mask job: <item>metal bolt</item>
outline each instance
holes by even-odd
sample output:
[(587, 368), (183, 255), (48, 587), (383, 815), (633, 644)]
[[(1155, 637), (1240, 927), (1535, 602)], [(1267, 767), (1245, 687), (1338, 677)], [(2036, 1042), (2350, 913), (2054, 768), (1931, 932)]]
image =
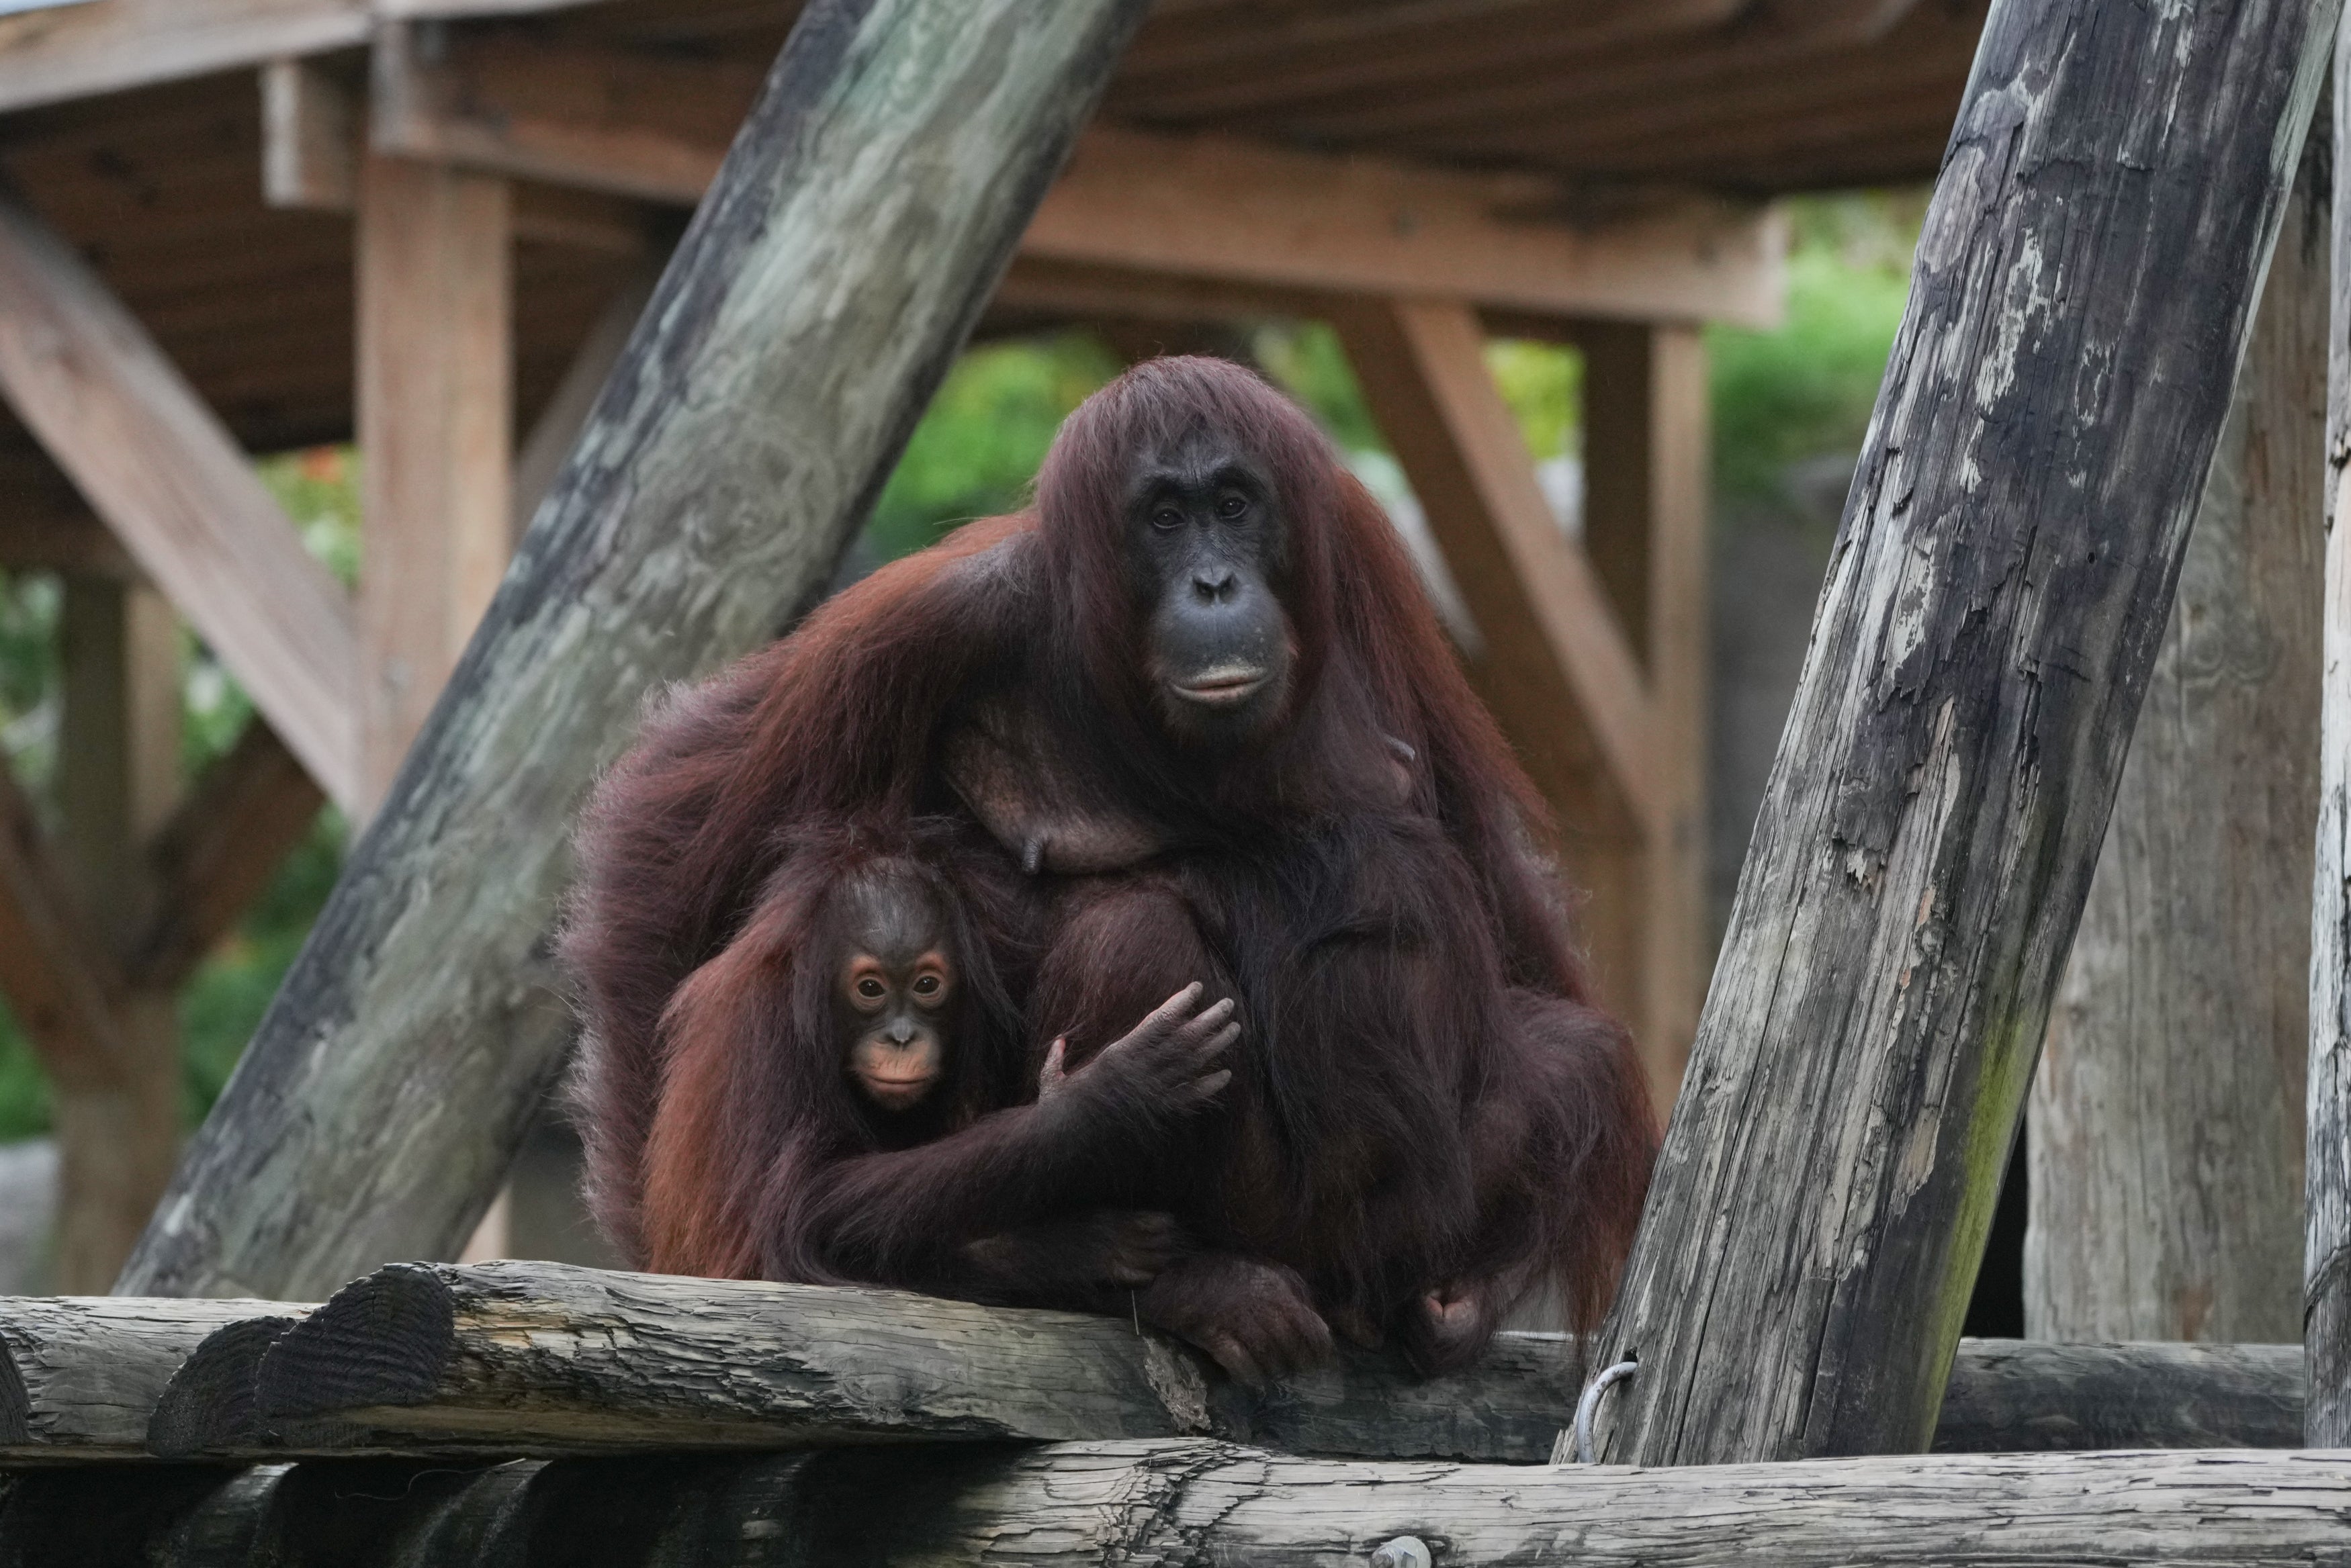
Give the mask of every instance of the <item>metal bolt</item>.
[(1426, 1545), (1418, 1537), (1405, 1535), (1395, 1538), (1377, 1548), (1370, 1556), (1370, 1568), (1432, 1568), (1432, 1556)]

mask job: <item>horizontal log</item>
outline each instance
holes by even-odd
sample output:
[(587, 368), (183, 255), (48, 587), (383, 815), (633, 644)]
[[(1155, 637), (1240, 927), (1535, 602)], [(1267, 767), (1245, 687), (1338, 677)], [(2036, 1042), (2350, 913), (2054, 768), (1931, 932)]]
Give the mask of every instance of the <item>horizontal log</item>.
[(1676, 1469), (1475, 1466), (1297, 1459), (1199, 1438), (1043, 1447), (838, 1450), (812, 1455), (524, 1462), (475, 1469), (381, 1463), (309, 1463), (225, 1472), (164, 1467), (135, 1479), (89, 1469), (17, 1476), (0, 1495), (0, 1563), (119, 1560), (183, 1568), (271, 1562), (360, 1562), (393, 1568), (515, 1568), (552, 1562), (616, 1568), (659, 1564), (1235, 1563), (1357, 1568), (1402, 1536), (1447, 1566), (1496, 1563), (1805, 1568), (1880, 1562), (2017, 1568), (2084, 1563), (2305, 1564), (2339, 1562), (2351, 1545), (2351, 1457), (2339, 1452), (1895, 1457)]
[[(1503, 1334), (1476, 1368), (1443, 1379), (1417, 1380), (1391, 1356), (1348, 1351), (1333, 1365), (1256, 1395), (1220, 1378), (1190, 1350), (1113, 1317), (992, 1309), (906, 1293), (615, 1273), (554, 1264), (506, 1262), (476, 1266), (394, 1265), (357, 1282), (298, 1325), (284, 1316), (232, 1324), (204, 1343), (162, 1394), (150, 1429), (151, 1450), (166, 1458), (543, 1455), (848, 1444), (909, 1438), (1049, 1440), (1206, 1435), (1301, 1454), (1532, 1463), (1547, 1457), (1585, 1377), (1580, 1345), (1562, 1334)], [(2051, 1346), (1970, 1340), (1955, 1363), (1938, 1448), (1951, 1449), (2289, 1446), (2300, 1440), (2300, 1359), (2294, 1346)]]
[(0, 1298), (0, 1459), (7, 1464), (144, 1458), (150, 1415), (189, 1353), (223, 1326), (288, 1307), (254, 1301), (145, 1298)]

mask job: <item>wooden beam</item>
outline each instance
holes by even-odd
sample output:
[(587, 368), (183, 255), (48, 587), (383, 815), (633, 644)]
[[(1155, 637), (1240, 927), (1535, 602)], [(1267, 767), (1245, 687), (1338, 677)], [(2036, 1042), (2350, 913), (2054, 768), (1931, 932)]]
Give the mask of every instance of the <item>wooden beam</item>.
[(1603, 1450), (1614, 1463), (1705, 1464), (1921, 1449), (1928, 1443), (2063, 959), (2071, 942), (2272, 247), (2340, 8), (2333, 0), (2284, 0), (2247, 10), (2103, 12), (2096, 44), (2048, 57), (2076, 16), (2066, 0), (1997, 0), (1925, 227), (1912, 285), (1689, 1067), (1600, 1359), (1638, 1354)]
[(2035, 1339), (2292, 1341), (2301, 1337), (2304, 1094), (2309, 1036), (2310, 910), (2277, 890), (2310, 885), (2323, 752), (2319, 737), (2325, 498), (2327, 160), (2322, 125), (2314, 156), (2305, 150), (2186, 555), (2081, 921), (2055, 1001), (2029, 1106), (2030, 1211), (2024, 1268), (2026, 1332)]
[(503, 576), (511, 550), (512, 353), (510, 206), (505, 180), (372, 154), (364, 162), (357, 234), (357, 417), (362, 462), (361, 561), (358, 604), (362, 670), (362, 811), (381, 798)]
[(368, 1561), (386, 1568), (526, 1568), (556, 1561), (628, 1568), (712, 1563), (903, 1564), (997, 1562), (1075, 1568), (1107, 1563), (1242, 1563), (1284, 1568), (1416, 1563), (1744, 1568), (1758, 1562), (1802, 1568), (1892, 1561), (1928, 1567), (2073, 1568), (2081, 1563), (2302, 1568), (2336, 1553), (2351, 1494), (2351, 1461), (2339, 1452), (1959, 1456), (1674, 1469), (1485, 1466), (1303, 1458), (1197, 1438), (1019, 1447), (881, 1448), (698, 1459), (265, 1466), (248, 1469), (52, 1468), (17, 1477), (0, 1509), (0, 1531), (26, 1562), (87, 1562), (93, 1534), (152, 1568), (231, 1568), (251, 1561), (256, 1540), (288, 1562)]
[(569, 874), (568, 822), (598, 771), (628, 743), (647, 691), (762, 646), (819, 595), (983, 304), (1143, 9), (1143, 0), (883, 0), (857, 6), (824, 0), (803, 16), (716, 185), (644, 315), (606, 395), (524, 542), (518, 560), (206, 1127), (119, 1289), (198, 1294), (236, 1280), (273, 1294), (323, 1293), (386, 1259), (446, 1255), (489, 1201), (569, 1044), (563, 1011), (527, 986)]
[(364, 44), (381, 17), (415, 18), (518, 14), (566, 8), (585, 0), (107, 0), (0, 17), (0, 112), (101, 94)]
[(0, 990), (52, 1082), (61, 1087), (99, 1089), (120, 1080), (128, 1055), (112, 1007), (123, 983), (110, 949), (83, 909), (71, 877), (49, 847), (32, 804), (7, 768), (0, 768)]
[(232, 1324), (290, 1308), (256, 1301), (0, 1297), (0, 1463), (16, 1464), (145, 1457), (148, 1421), (174, 1374), (208, 1334)]
[(1336, 309), (1332, 315), (1372, 410), (1419, 498), (1484, 641), (1484, 662), (1557, 670), (1573, 709), (1499, 714), (1513, 736), (1575, 723), (1585, 729), (1629, 819), (1644, 836), (1657, 826), (1650, 782), (1656, 769), (1656, 720), (1646, 677), (1587, 558), (1563, 534), (1540, 490), (1519, 429), (1484, 363), (1482, 328), (1466, 304), (1367, 301)]
[(0, 390), (135, 557), (212, 648), (333, 799), (355, 800), (357, 732), (352, 717), (358, 661), (350, 613), (339, 585), (303, 548), (295, 528), (253, 472), (250, 462), (137, 322), (68, 246), (19, 202), (0, 197)]
[(248, 722), (232, 749), (214, 764), (150, 844), (149, 856), (161, 893), (144, 927), (126, 946), (125, 969), (132, 984), (168, 992), (182, 984), (269, 884), (286, 856), (306, 836), (324, 799), (315, 783), (266, 722), (257, 717)]
[[(1229, 139), (1172, 137), (1097, 126), (1087, 132), (1023, 238), (1024, 257), (1193, 275), (1276, 287), (1466, 298), (1479, 305), (1616, 318), (1775, 324), (1781, 309), (1784, 227), (1776, 214), (1755, 207), (1664, 196), (1580, 202), (1556, 182), (1537, 176), (1468, 174), (1381, 161), (1283, 151)], [(455, 39), (434, 59), (395, 33), (377, 50), (371, 135), (376, 151), (682, 204), (699, 199), (757, 79), (736, 67), (536, 44), (521, 38)]]
[(263, 128), (263, 194), (268, 206), (299, 210), (351, 211), (357, 203), (361, 109), (349, 87), (316, 59), (286, 58), (271, 61), (260, 72)]
[(2330, 1446), (2351, 1446), (2351, 21), (2338, 39), (2334, 65), (2329, 344), (2319, 802), (2314, 867), (2308, 1013), (2303, 1311), (2309, 1384), (2306, 1440)]
[[(178, 798), (182, 724), (181, 630), (171, 606), (151, 587), (70, 577), (65, 585), (60, 628), (62, 705), (55, 776), (65, 867), (78, 883), (78, 904), (118, 960), (130, 934), (154, 917), (161, 891), (141, 850)], [(176, 1160), (183, 1094), (176, 993), (132, 983), (125, 974), (108, 998), (120, 1053), (102, 1081), (59, 1080), (52, 1114), (59, 1149), (56, 1278), (57, 1289), (73, 1295), (104, 1291), (144, 1226)]]

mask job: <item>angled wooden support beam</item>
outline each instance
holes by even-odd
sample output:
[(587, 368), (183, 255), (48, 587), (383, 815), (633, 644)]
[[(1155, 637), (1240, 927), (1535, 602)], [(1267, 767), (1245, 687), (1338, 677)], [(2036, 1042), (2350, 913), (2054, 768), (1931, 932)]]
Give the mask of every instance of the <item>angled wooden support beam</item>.
[(339, 585), (304, 549), (291, 522), (254, 473), (248, 460), (141, 327), (69, 246), (18, 202), (0, 196), (0, 390), (132, 555), (212, 648), (331, 797), (343, 804), (357, 799), (357, 648), (349, 607)]
[(151, 918), (125, 946), (124, 965), (131, 984), (169, 992), (182, 984), (268, 885), (286, 856), (304, 838), (325, 800), (318, 785), (263, 719), (249, 721), (231, 750), (214, 763), (152, 840), (148, 854), (159, 890)]
[(2094, 25), (2068, 0), (1995, 0), (1917, 254), (1908, 309), (1893, 349), (1689, 1066), (1599, 1360), (1636, 1357), (1639, 1368), (1604, 1417), (1606, 1459), (1677, 1467), (1916, 1450), (1928, 1445), (2063, 961), (2071, 945), (2282, 216), (2341, 9), (2335, 0), (2280, 0), (2208, 9), (2101, 9)]
[(65, 1088), (101, 1088), (120, 1081), (127, 1056), (113, 1008), (124, 982), (110, 949), (89, 920), (69, 872), (60, 864), (41, 828), (32, 804), (7, 769), (0, 768), (0, 989), (53, 1082)]
[[(1377, 160), (1303, 153), (1225, 139), (1165, 136), (1097, 126), (1088, 131), (1022, 239), (1024, 258), (1205, 277), (1262, 287), (1459, 297), (1481, 305), (1617, 318), (1771, 324), (1780, 313), (1784, 227), (1775, 213), (1755, 206), (1656, 195), (1592, 206), (1542, 177), (1459, 173)], [(697, 201), (724, 152), (758, 78), (736, 67), (545, 45), (517, 36), (448, 36), (436, 54), (394, 29), (376, 47), (370, 130), (376, 151), (679, 204)]]
[(568, 821), (598, 772), (629, 742), (647, 691), (760, 647), (814, 600), (1010, 256), (1036, 195), (1060, 165), (1144, 8), (1143, 0), (815, 0), (802, 17), (501, 588), (224, 1096), (199, 1133), (118, 1289), (127, 1293), (323, 1293), (379, 1262), (454, 1251), (493, 1195), (568, 1044), (559, 1010), (528, 982), (569, 875)]
[(1646, 676), (1588, 558), (1563, 533), (1537, 484), (1522, 436), (1484, 363), (1484, 335), (1475, 313), (1461, 303), (1367, 300), (1338, 305), (1332, 313), (1372, 410), (1421, 501), (1485, 644), (1484, 664), (1555, 674), (1572, 702), (1552, 710), (1502, 714), (1506, 728), (1532, 741), (1550, 730), (1580, 727), (1621, 804), (1627, 826), (1645, 836), (1656, 828), (1649, 782), (1656, 768), (1656, 719)]

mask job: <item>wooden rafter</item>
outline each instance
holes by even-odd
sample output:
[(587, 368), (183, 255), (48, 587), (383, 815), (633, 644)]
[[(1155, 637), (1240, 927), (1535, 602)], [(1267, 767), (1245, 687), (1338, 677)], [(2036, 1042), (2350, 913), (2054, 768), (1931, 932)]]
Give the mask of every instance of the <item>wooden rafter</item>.
[(332, 798), (354, 799), (358, 747), (352, 712), (358, 662), (350, 611), (340, 586), (305, 550), (292, 524), (253, 472), (248, 460), (141, 326), (70, 248), (23, 205), (0, 198), (0, 390), (145, 570), (207, 641)]
[[(1191, 275), (1250, 286), (1467, 298), (1476, 304), (1581, 316), (1771, 324), (1779, 316), (1782, 228), (1760, 209), (1685, 198), (1637, 199), (1580, 208), (1557, 183), (1537, 176), (1465, 174), (1376, 160), (1288, 151), (1227, 139), (1169, 137), (1097, 126), (1088, 132), (1022, 240), (1023, 259)], [(428, 61), (392, 31), (376, 49), (369, 133), (377, 151), (678, 204), (699, 201), (758, 81), (738, 67), (552, 46), (505, 35), (456, 40)]]
[(123, 962), (131, 982), (144, 989), (169, 990), (181, 984), (266, 888), (285, 857), (306, 836), (324, 799), (315, 782), (263, 720), (251, 719), (229, 753), (217, 761), (157, 835), (148, 855), (160, 890), (152, 918), (129, 945)]
[(1485, 644), (1487, 663), (1556, 671), (1573, 704), (1556, 719), (1585, 729), (1625, 807), (1645, 835), (1652, 829), (1649, 782), (1656, 769), (1656, 720), (1642, 666), (1588, 558), (1562, 532), (1535, 480), (1522, 436), (1483, 362), (1483, 331), (1474, 312), (1459, 303), (1367, 301), (1337, 311), (1334, 317), (1368, 401), (1420, 499)]
[(87, 919), (68, 877), (45, 838), (32, 804), (7, 768), (0, 767), (0, 990), (53, 1082), (71, 1087), (114, 1082), (125, 1054), (111, 1006), (123, 989), (123, 978), (111, 954)]

